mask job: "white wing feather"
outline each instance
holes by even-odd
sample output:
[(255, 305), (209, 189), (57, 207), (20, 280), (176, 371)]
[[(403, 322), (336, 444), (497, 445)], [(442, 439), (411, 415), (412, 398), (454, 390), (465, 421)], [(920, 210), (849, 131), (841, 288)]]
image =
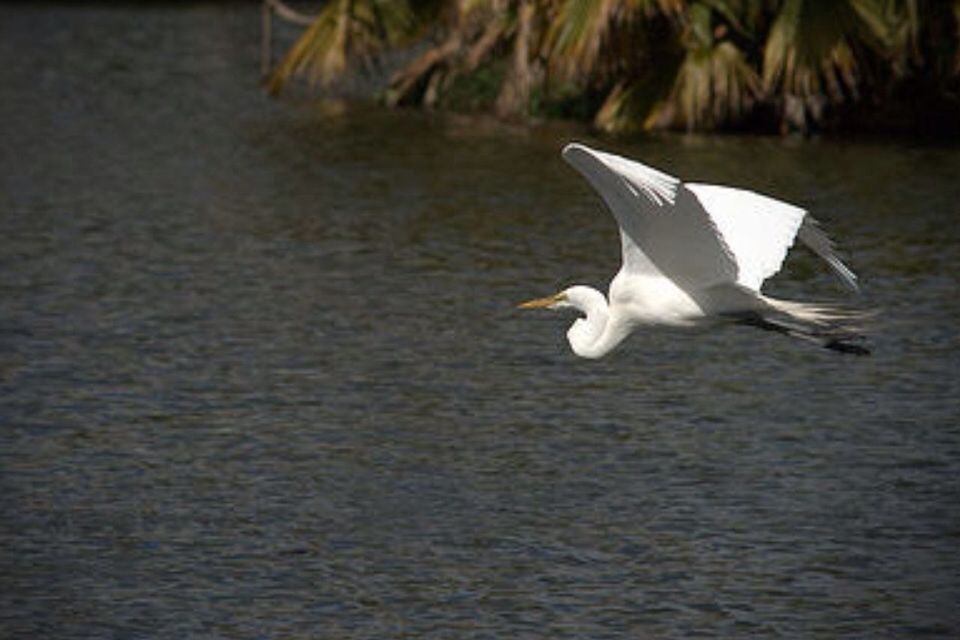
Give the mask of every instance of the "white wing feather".
[(710, 215), (727, 245), (735, 255), (738, 267), (738, 284), (758, 291), (763, 281), (779, 271), (789, 249), (797, 237), (827, 263), (843, 283), (854, 291), (858, 291), (856, 275), (839, 259), (830, 240), (820, 228), (816, 220), (804, 209), (751, 191), (715, 185), (685, 183), (686, 187), (696, 195)]
[(581, 144), (569, 144), (563, 151), (563, 158), (583, 175), (601, 196), (616, 219), (620, 228), (623, 248), (624, 271), (636, 275), (668, 278), (684, 290), (691, 292), (719, 284), (735, 282), (737, 270), (733, 255), (725, 245), (710, 217), (696, 198), (678, 179), (636, 162), (611, 154), (595, 151)]
[(735, 258), (737, 265), (737, 284), (759, 292), (762, 282), (779, 271), (806, 214), (804, 209), (749, 191), (713, 185), (687, 183), (686, 187), (695, 194), (710, 216)]
[(634, 161), (574, 143), (564, 147), (563, 158), (583, 175), (602, 197), (618, 222), (622, 237), (624, 268), (629, 272), (668, 277), (687, 291), (703, 290), (717, 285), (733, 283), (753, 291), (759, 291), (763, 281), (779, 271), (788, 251), (798, 237), (829, 264), (846, 285), (856, 290), (856, 276), (839, 260), (830, 241), (804, 209), (750, 191), (714, 185), (681, 183), (679, 179)]
[(832, 242), (820, 227), (818, 221), (808, 214), (804, 219), (798, 233), (798, 238), (815, 253), (827, 262), (841, 281), (854, 292), (860, 292), (855, 273), (844, 264), (836, 253)]

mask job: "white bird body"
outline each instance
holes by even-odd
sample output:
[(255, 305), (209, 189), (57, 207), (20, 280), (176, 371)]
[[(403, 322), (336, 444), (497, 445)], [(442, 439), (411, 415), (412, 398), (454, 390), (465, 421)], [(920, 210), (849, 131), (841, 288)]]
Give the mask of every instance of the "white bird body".
[(566, 146), (562, 157), (582, 174), (600, 194), (619, 224), (624, 265), (610, 283), (608, 298), (592, 287), (577, 285), (555, 295), (523, 303), (521, 307), (575, 308), (585, 315), (574, 322), (567, 334), (573, 352), (584, 358), (599, 358), (608, 353), (639, 326), (695, 327), (733, 321), (809, 339), (836, 350), (866, 353), (864, 348), (849, 342), (855, 336), (853, 322), (860, 314), (831, 306), (775, 300), (759, 293), (763, 282), (778, 271), (797, 236), (825, 260), (848, 287), (857, 291), (856, 276), (838, 258), (831, 243), (804, 209), (753, 192), (722, 186), (681, 182), (676, 178), (631, 160), (574, 143)]
[(622, 310), (622, 315), (637, 325), (655, 325), (660, 324), (681, 327), (694, 326), (707, 316), (704, 311), (688, 293), (668, 278), (649, 274), (635, 274), (621, 269), (610, 283), (609, 296), (612, 306)]

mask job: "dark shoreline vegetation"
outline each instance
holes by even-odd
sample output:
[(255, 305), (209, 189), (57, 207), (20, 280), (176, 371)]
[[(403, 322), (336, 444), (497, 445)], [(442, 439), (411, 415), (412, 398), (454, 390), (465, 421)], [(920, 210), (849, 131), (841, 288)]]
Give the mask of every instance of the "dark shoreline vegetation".
[[(379, 69), (387, 52), (407, 51), (406, 62), (386, 77), (376, 96), (388, 105), (494, 114), (503, 120), (570, 119), (589, 122), (597, 131), (619, 135), (653, 130), (829, 133), (887, 133), (960, 136), (960, 0), (329, 0), (305, 23), (305, 30), (266, 77), (267, 90), (277, 95), (296, 77), (304, 77), (312, 87), (328, 88), (346, 74)], [(287, 7), (276, 0), (264, 4), (282, 17)]]

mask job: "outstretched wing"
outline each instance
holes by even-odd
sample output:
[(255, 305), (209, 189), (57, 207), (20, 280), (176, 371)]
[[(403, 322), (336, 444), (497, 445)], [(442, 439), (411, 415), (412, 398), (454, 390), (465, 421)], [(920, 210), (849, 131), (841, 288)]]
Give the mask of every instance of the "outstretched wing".
[(738, 268), (737, 283), (757, 292), (763, 281), (778, 272), (806, 215), (804, 210), (789, 204), (745, 190), (705, 184), (687, 184), (687, 188), (692, 191), (708, 213), (722, 236), (726, 245), (734, 255)]
[(676, 178), (641, 164), (612, 154), (596, 151), (574, 142), (563, 149), (563, 158), (583, 175), (600, 195), (616, 219), (621, 233), (624, 269), (632, 274), (668, 278), (685, 290), (693, 291), (724, 283), (736, 282), (738, 269), (734, 255), (725, 244), (710, 216), (693, 193)]
[(778, 272), (794, 239), (798, 237), (830, 265), (845, 284), (856, 290), (856, 276), (840, 261), (828, 239), (804, 209), (750, 191), (713, 185), (682, 183), (677, 179), (636, 162), (611, 154), (595, 151), (579, 144), (570, 144), (563, 151), (563, 158), (581, 172), (601, 195), (620, 226), (623, 249), (624, 268), (631, 272), (653, 274), (668, 277), (689, 292), (731, 282), (757, 292), (764, 280)]
[(837, 256), (830, 240), (823, 232), (814, 218), (804, 209), (751, 191), (714, 185), (687, 183), (686, 187), (693, 192), (709, 214), (725, 243), (735, 257), (738, 267), (737, 284), (758, 291), (762, 282), (779, 271), (789, 249), (797, 237), (819, 256), (827, 262), (841, 281), (855, 292), (858, 288), (855, 275)]
[(816, 219), (808, 214), (804, 219), (798, 233), (798, 238), (809, 248), (820, 257), (827, 262), (839, 279), (854, 292), (859, 292), (856, 274), (842, 262), (835, 251), (833, 243), (820, 227)]

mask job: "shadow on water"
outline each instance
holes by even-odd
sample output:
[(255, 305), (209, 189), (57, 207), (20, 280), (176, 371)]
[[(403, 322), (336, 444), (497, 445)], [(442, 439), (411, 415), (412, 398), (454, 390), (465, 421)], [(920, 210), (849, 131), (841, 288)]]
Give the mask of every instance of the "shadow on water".
[[(482, 119), (323, 103), (274, 103), (256, 94), (257, 6), (202, 4), (112, 8), (9, 5), (0, 8), (2, 74), (6, 143), (0, 149), (0, 414), (2, 629), (11, 637), (618, 637), (761, 636), (798, 638), (948, 636), (957, 634), (960, 417), (957, 354), (960, 153), (955, 149), (898, 143), (669, 136), (597, 143), (690, 179), (752, 187), (809, 206), (833, 234), (863, 279), (866, 302), (882, 309), (872, 358), (845, 358), (746, 329), (698, 335), (655, 331), (634, 336), (612, 358), (577, 362), (563, 342), (567, 318), (517, 313), (514, 303), (576, 281), (603, 286), (619, 261), (614, 225), (590, 190), (557, 156), (564, 141), (591, 138), (567, 124), (518, 129)], [(782, 296), (842, 296), (820, 264), (798, 250), (772, 288)]]

